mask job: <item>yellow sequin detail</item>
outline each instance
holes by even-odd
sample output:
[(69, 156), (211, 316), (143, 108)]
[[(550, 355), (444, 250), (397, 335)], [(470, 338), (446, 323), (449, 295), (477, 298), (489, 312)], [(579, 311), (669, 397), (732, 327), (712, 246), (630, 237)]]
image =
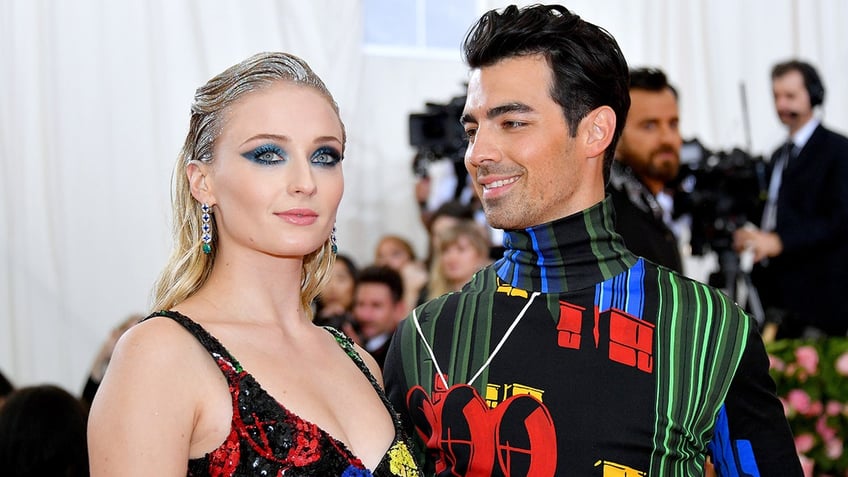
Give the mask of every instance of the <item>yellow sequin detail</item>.
[(416, 477), (420, 475), (415, 461), (411, 453), (403, 441), (397, 441), (389, 451), (389, 458), (390, 470), (392, 474), (402, 477)]

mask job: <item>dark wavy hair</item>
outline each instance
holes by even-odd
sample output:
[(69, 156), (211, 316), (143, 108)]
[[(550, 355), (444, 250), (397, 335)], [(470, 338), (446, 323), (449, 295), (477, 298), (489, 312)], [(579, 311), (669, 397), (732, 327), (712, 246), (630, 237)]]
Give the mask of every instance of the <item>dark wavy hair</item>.
[(402, 300), (404, 291), (402, 277), (397, 271), (387, 266), (370, 265), (359, 271), (357, 286), (368, 283), (385, 284), (389, 289), (393, 300), (396, 304)]
[(576, 136), (579, 123), (593, 109), (605, 105), (612, 108), (617, 118), (613, 139), (604, 156), (604, 175), (606, 181), (614, 155), (616, 143), (624, 126), (630, 104), (628, 66), (617, 42), (606, 30), (583, 20), (561, 5), (536, 5), (519, 8), (512, 4), (501, 11), (492, 10), (484, 14), (466, 35), (463, 48), (466, 63), (472, 68), (481, 68), (511, 57), (540, 54), (546, 58), (553, 72), (552, 99), (562, 107), (572, 137)]
[(635, 89), (656, 92), (660, 92), (666, 89), (670, 89), (676, 100), (678, 97), (678, 92), (668, 81), (667, 77), (663, 71), (657, 68), (645, 67), (630, 69), (630, 77), (629, 84), (631, 90)]

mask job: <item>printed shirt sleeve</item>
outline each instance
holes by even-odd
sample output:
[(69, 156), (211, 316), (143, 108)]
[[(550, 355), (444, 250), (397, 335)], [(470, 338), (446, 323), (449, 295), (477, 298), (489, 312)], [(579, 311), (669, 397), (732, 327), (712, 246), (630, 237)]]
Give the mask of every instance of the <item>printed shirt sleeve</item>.
[(753, 326), (739, 366), (734, 376), (725, 401), (717, 416), (713, 438), (708, 446), (718, 475), (722, 477), (743, 476), (787, 476), (803, 476), (793, 438), (781, 404), (775, 393), (775, 384), (768, 373), (769, 363), (760, 335)]

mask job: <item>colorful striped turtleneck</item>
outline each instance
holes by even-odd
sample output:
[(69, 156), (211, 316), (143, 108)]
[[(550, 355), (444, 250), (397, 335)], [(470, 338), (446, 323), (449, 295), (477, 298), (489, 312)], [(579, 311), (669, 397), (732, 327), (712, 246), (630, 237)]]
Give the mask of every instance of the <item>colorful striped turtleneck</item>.
[(634, 256), (615, 231), (610, 198), (581, 212), (546, 224), (506, 233), (504, 257), (476, 274), (461, 292), (445, 295), (420, 306), (401, 324), (392, 341), (384, 370), (387, 393), (423, 452), (426, 470), (436, 475), (549, 476), (701, 476), (707, 453), (711, 453), (720, 476), (800, 475), (794, 444), (768, 372), (768, 362), (756, 327), (743, 311), (719, 291)]
[(637, 258), (627, 251), (621, 238), (615, 231), (611, 210), (611, 201), (607, 199), (579, 213), (548, 223), (525, 229), (506, 231), (504, 235), (505, 256), (492, 265), (498, 276), (512, 287), (547, 293), (558, 293), (582, 289), (616, 276), (633, 266)]

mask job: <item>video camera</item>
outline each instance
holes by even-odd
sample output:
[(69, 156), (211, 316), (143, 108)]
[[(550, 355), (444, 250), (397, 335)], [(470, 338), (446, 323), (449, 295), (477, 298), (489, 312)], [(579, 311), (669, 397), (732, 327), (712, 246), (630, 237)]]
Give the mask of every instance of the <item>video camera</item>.
[(757, 221), (767, 196), (766, 165), (762, 157), (754, 157), (737, 147), (729, 152), (708, 150), (697, 139), (685, 142), (681, 150), (681, 165), (675, 184), (675, 217), (687, 213), (691, 215), (691, 233), (690, 244), (693, 255), (702, 255), (707, 251), (714, 251), (719, 254), (732, 249), (733, 232), (749, 221)]
[(426, 112), (409, 114), (409, 144), (418, 150), (413, 166), (415, 173), (421, 175), (430, 161), (441, 159), (450, 159), (456, 162), (463, 162), (467, 143), (464, 129), (460, 123), (461, 114), (464, 108), (466, 96), (453, 97), (447, 104), (426, 103)]

